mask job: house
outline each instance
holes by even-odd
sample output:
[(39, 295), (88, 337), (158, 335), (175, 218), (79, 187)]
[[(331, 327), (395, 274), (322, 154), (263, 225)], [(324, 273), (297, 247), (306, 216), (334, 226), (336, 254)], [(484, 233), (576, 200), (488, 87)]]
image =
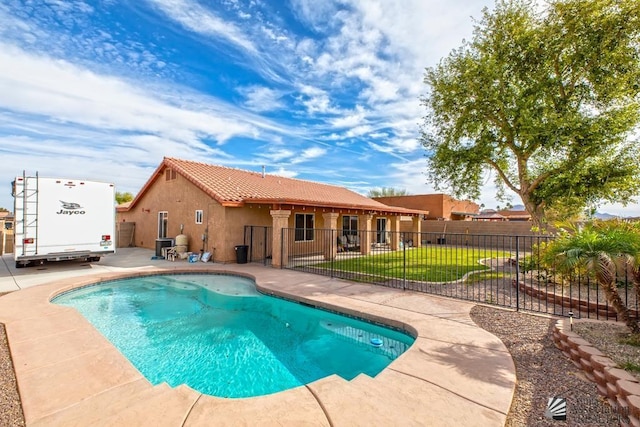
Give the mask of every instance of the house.
[[(289, 245), (322, 247), (325, 259), (334, 259), (339, 246), (336, 242), (321, 242), (322, 233), (314, 233), (316, 229), (334, 229), (337, 236), (358, 236), (358, 249), (366, 255), (375, 243), (383, 242), (394, 248), (399, 248), (399, 232), (401, 218), (412, 218), (412, 231), (420, 233), (420, 219), (426, 211), (389, 206), (344, 188), (337, 186), (173, 158), (165, 157), (133, 200), (117, 208), (118, 223), (136, 223), (132, 241), (136, 247), (155, 248), (158, 240), (187, 235), (189, 252), (210, 252), (216, 262), (231, 262), (236, 260), (236, 246), (245, 245), (245, 230), (247, 226), (262, 227), (270, 230), (269, 250), (274, 268), (287, 263)], [(282, 238), (286, 234), (290, 240)]]
[(12, 213), (7, 211), (0, 211), (0, 230), (11, 230), (13, 229), (14, 217)]
[(471, 201), (462, 201), (444, 194), (424, 194), (422, 195), (392, 196), (388, 197), (376, 197), (375, 200), (388, 205), (421, 210), (428, 211), (427, 215), (423, 218), (426, 220), (470, 220), (479, 213), (479, 205)]
[(472, 221), (512, 221), (531, 221), (531, 215), (527, 211), (523, 210), (502, 210), (498, 211), (492, 210), (484, 210), (474, 217)]
[(493, 210), (486, 210), (481, 212), (473, 218), (473, 221), (488, 222), (492, 222), (507, 221), (507, 218), (497, 212)]
[(531, 216), (527, 210), (521, 210), (511, 209), (509, 210), (501, 210), (497, 212), (504, 217), (506, 221), (531, 221)]

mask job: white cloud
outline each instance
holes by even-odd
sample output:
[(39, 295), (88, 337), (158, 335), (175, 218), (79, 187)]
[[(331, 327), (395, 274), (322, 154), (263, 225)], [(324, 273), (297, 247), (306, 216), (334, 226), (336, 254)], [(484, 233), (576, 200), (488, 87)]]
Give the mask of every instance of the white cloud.
[(285, 104), (281, 100), (282, 94), (281, 92), (265, 87), (256, 85), (240, 88), (238, 90), (246, 99), (244, 105), (251, 110), (259, 112), (268, 111), (272, 111), (284, 108)]
[(356, 126), (349, 129), (344, 133), (344, 137), (347, 138), (353, 138), (362, 136), (367, 134), (372, 131), (373, 127), (369, 125), (359, 125), (361, 126)]
[(325, 155), (327, 151), (325, 148), (319, 147), (311, 147), (302, 151), (297, 157), (292, 160), (292, 164), (295, 164), (314, 160)]
[(270, 148), (265, 151), (258, 153), (257, 158), (264, 160), (268, 163), (277, 163), (289, 159), (295, 155), (295, 151), (285, 148)]
[(385, 140), (385, 145), (386, 145), (395, 152), (404, 153), (408, 153), (413, 152), (420, 148), (420, 144), (418, 140), (414, 138), (393, 138)]
[(313, 115), (317, 113), (328, 113), (334, 111), (334, 109), (331, 105), (330, 97), (326, 91), (309, 85), (301, 85), (298, 90), (302, 94), (298, 99), (300, 103), (304, 106), (308, 114)]
[(199, 34), (210, 35), (226, 40), (250, 52), (255, 52), (256, 49), (252, 41), (243, 33), (241, 29), (229, 22), (222, 19), (195, 1), (185, 0), (148, 0), (153, 4), (170, 18), (179, 23), (189, 30)]
[(274, 175), (290, 178), (295, 178), (298, 174), (297, 172), (289, 170), (287, 170), (283, 167), (279, 167), (276, 171), (272, 172), (267, 171), (267, 173)]
[(317, 31), (328, 31), (327, 24), (336, 13), (337, 11), (336, 5), (331, 1), (303, 0), (292, 0), (293, 11), (301, 21), (310, 25)]
[[(212, 99), (206, 99), (190, 106), (184, 102), (189, 100), (188, 94), (182, 94), (182, 106), (173, 105), (169, 102), (172, 98), (166, 87), (156, 94), (117, 78), (97, 74), (68, 63), (50, 58), (30, 55), (10, 45), (0, 43), (0, 63), (6, 64), (0, 70), (0, 107), (20, 113), (50, 117), (53, 121), (113, 130), (144, 132), (193, 144), (203, 137), (216, 139), (220, 143), (239, 135), (255, 136), (259, 130), (280, 131), (285, 129), (263, 119), (241, 112), (231, 105)], [(167, 99), (160, 98), (158, 94), (167, 95)]]
[(354, 127), (363, 125), (365, 122), (366, 113), (362, 106), (358, 105), (350, 114), (335, 118), (329, 120), (329, 122), (332, 126), (332, 127), (337, 129)]

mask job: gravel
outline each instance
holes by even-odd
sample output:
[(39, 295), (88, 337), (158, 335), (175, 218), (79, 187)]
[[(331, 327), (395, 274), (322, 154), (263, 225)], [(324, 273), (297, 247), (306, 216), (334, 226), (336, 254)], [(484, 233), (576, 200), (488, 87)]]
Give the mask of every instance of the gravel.
[[(587, 379), (553, 343), (552, 333), (556, 318), (511, 311), (479, 305), (471, 309), (471, 316), (476, 324), (500, 338), (511, 354), (516, 367), (517, 382), (514, 396), (505, 427), (536, 426), (595, 426), (604, 427), (621, 425), (619, 417), (598, 393), (595, 384)], [(640, 348), (618, 343), (619, 337), (626, 334), (624, 326), (607, 322), (576, 322), (573, 330), (589, 341), (619, 364), (630, 363), (640, 366)], [(26, 426), (22, 410), (4, 325), (0, 324), (0, 426)], [(545, 416), (548, 400), (557, 396), (567, 400), (567, 421), (552, 420)]]
[(20, 398), (18, 393), (16, 379), (10, 354), (4, 325), (0, 323), (0, 426), (5, 426), (20, 427), (25, 425)]
[[(537, 426), (620, 426), (619, 417), (597, 392), (596, 384), (590, 381), (553, 343), (552, 334), (556, 318), (498, 309), (484, 306), (475, 306), (471, 311), (471, 316), (476, 324), (500, 338), (508, 349), (516, 366), (517, 385), (506, 423), (506, 427)], [(545, 416), (548, 400), (556, 396), (566, 399), (567, 405), (566, 421), (553, 420)], [(603, 328), (597, 333), (600, 343), (616, 338), (610, 333), (602, 333), (608, 329)]]

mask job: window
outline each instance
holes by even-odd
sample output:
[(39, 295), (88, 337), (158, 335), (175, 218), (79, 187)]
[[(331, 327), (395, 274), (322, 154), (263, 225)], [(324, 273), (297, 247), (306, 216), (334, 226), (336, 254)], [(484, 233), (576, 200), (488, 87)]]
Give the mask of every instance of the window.
[(196, 210), (195, 213), (195, 223), (198, 224), (202, 224), (203, 222), (203, 210)]
[(342, 217), (342, 234), (346, 236), (350, 235), (357, 236), (358, 222), (358, 216), (350, 216), (346, 215)]
[(167, 236), (168, 222), (168, 212), (164, 211), (158, 213), (158, 238), (166, 238)]
[(377, 226), (376, 239), (376, 243), (384, 244), (388, 243), (387, 228), (387, 222), (386, 218), (377, 218)]
[(312, 241), (314, 238), (314, 214), (295, 214), (295, 241)]
[(177, 174), (175, 170), (168, 168), (165, 171), (165, 177), (166, 181), (174, 180), (177, 178)]

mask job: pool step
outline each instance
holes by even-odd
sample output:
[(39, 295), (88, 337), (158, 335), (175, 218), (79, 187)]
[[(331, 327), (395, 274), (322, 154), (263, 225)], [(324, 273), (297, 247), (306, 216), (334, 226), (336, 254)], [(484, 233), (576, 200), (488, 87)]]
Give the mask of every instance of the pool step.
[[(415, 408), (411, 396), (398, 394), (394, 395), (389, 395), (386, 388), (381, 386), (380, 380), (375, 379), (365, 374), (361, 374), (350, 381), (346, 381), (336, 376), (325, 378), (309, 385), (318, 400), (330, 415), (334, 425), (363, 425), (384, 426), (397, 425), (410, 426), (441, 425), (433, 422), (427, 423), (421, 423), (419, 417), (413, 414)], [(398, 412), (390, 411), (389, 408), (395, 408)]]
[(361, 373), (351, 380), (350, 383), (351, 383), (358, 386), (362, 385), (366, 386), (370, 386), (374, 385), (373, 378), (366, 374), (362, 373)]
[(32, 422), (29, 426), (81, 426), (94, 425), (102, 419), (115, 413), (124, 410), (134, 402), (152, 395), (158, 393), (158, 389), (169, 389), (168, 385), (164, 384), (152, 387), (146, 379), (140, 378), (140, 379), (118, 386), (112, 388), (83, 400), (76, 404)]

